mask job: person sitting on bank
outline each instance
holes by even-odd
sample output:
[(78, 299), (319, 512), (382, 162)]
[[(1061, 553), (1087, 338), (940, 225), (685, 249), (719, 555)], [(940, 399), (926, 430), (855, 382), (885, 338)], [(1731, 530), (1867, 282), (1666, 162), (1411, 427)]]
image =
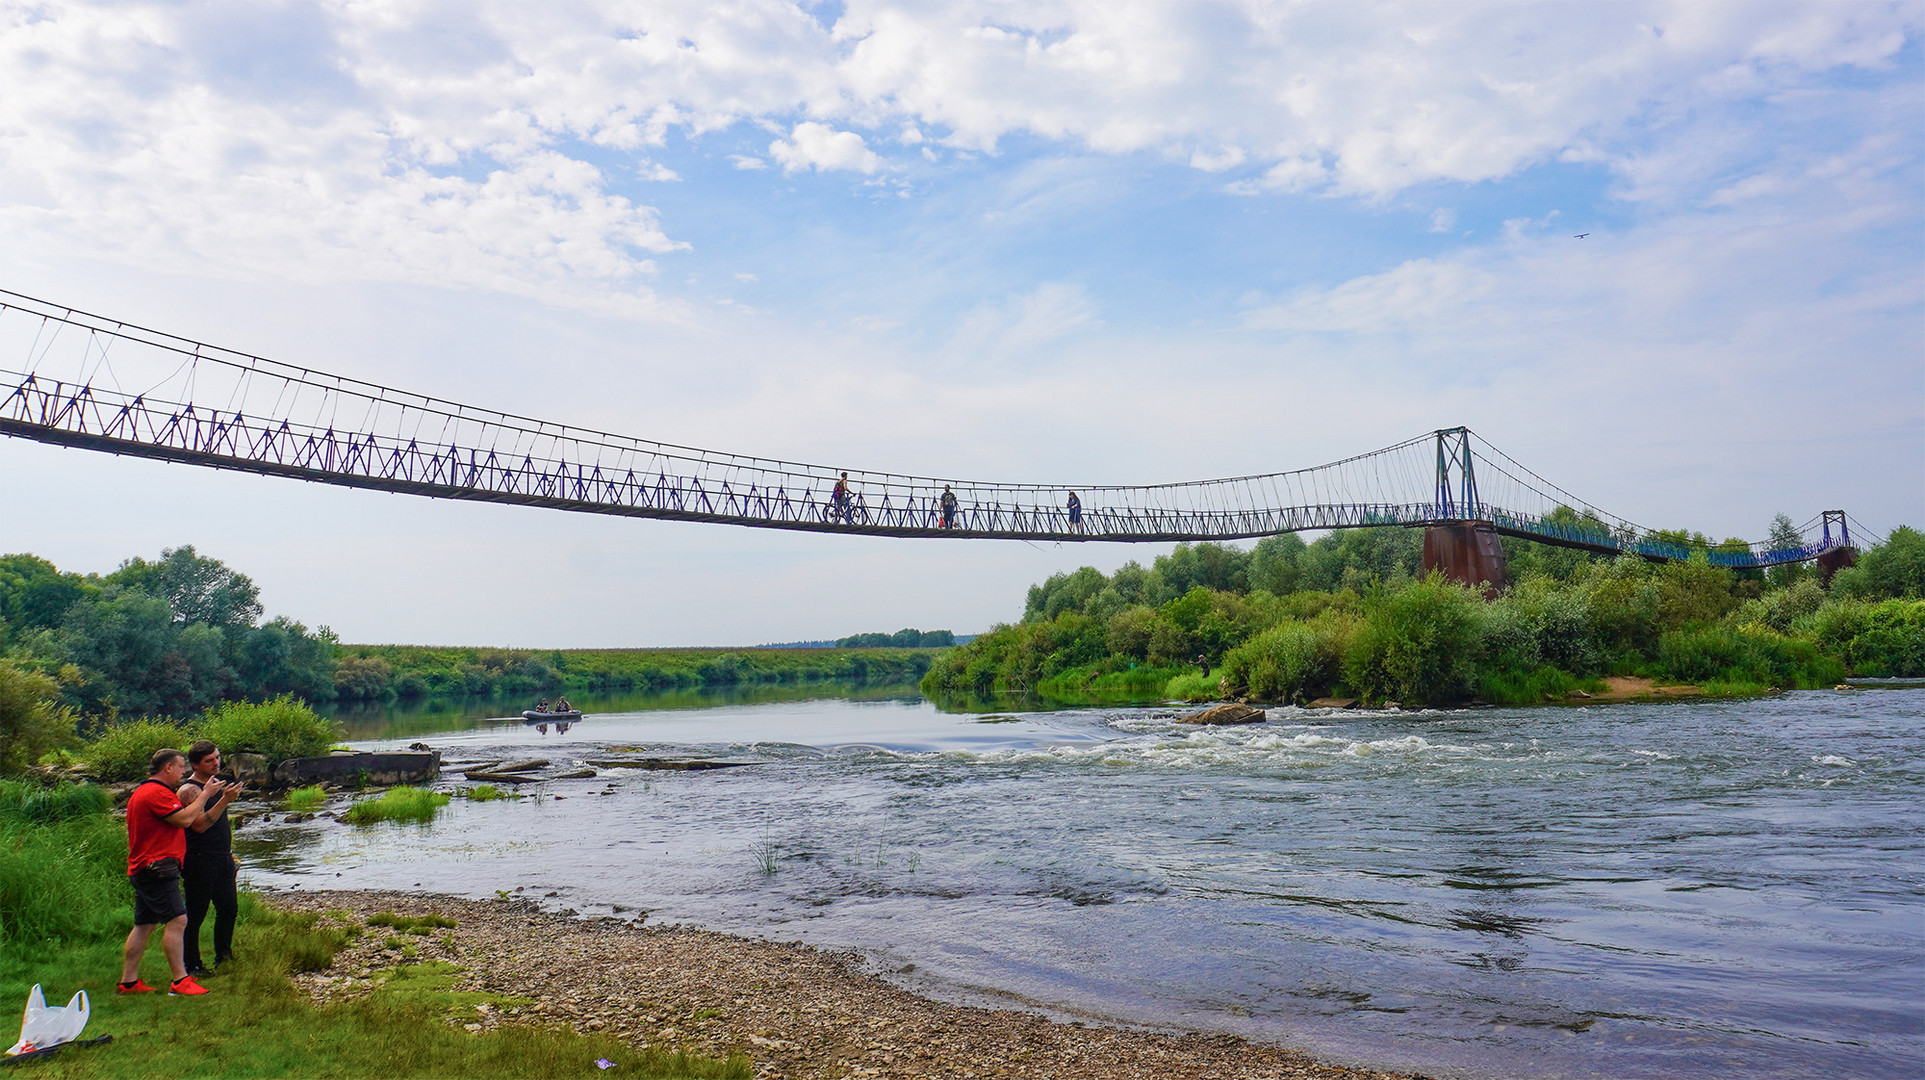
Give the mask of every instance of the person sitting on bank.
[(186, 853), (185, 830), (200, 819), (210, 799), (217, 799), (225, 785), (218, 778), (201, 785), (192, 802), (183, 805), (175, 793), (187, 771), (186, 757), (180, 750), (168, 748), (154, 752), (148, 777), (131, 794), (125, 812), (129, 846), (128, 870), (135, 897), (134, 925), (123, 948), (123, 970), (116, 992), (123, 994), (155, 992), (138, 975), (139, 962), (156, 926), (163, 926), (163, 948), (173, 979), (168, 992), (172, 995), (196, 995), (208, 993), (184, 967), (183, 946), (187, 912), (181, 889), (181, 869)]
[[(200, 932), (210, 904), (214, 909), (214, 958), (216, 965), (230, 961), (238, 906), (237, 889), (238, 863), (232, 851), (232, 823), (225, 811), (241, 790), (241, 784), (231, 782), (183, 834), (186, 845), (181, 881), (185, 896), (187, 919), (184, 932), (183, 963), (189, 975), (198, 976), (207, 973), (201, 957)], [(199, 739), (186, 751), (190, 774), (177, 793), (179, 800), (193, 800), (221, 768), (222, 758), (216, 743)]]

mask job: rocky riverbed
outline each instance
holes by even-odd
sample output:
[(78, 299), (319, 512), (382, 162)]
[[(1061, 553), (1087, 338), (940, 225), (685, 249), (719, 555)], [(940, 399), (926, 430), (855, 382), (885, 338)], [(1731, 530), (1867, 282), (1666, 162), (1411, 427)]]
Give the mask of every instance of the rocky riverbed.
[(915, 995), (865, 971), (860, 955), (742, 938), (679, 926), (655, 927), (613, 918), (586, 919), (545, 912), (528, 900), (472, 901), (413, 893), (287, 890), (273, 894), (274, 902), (299, 910), (343, 912), (361, 922), (382, 911), (407, 916), (441, 915), (457, 922), (456, 929), (407, 939), (416, 954), (405, 961), (380, 932), (359, 935), (325, 972), (296, 977), (316, 999), (334, 1000), (369, 991), (375, 974), (398, 963), (439, 959), (463, 969), (458, 988), (536, 1000), (530, 1006), (482, 1007), (464, 1024), (477, 1031), (505, 1023), (563, 1022), (583, 1031), (611, 1034), (642, 1047), (750, 1057), (760, 1078), (930, 1077), (1013, 1078), (1099, 1077), (1138, 1080), (1235, 1077), (1257, 1080), (1423, 1080), (1419, 1077), (1320, 1064), (1286, 1049), (1225, 1035), (1169, 1032), (1048, 1018), (1033, 1012), (950, 1004)]

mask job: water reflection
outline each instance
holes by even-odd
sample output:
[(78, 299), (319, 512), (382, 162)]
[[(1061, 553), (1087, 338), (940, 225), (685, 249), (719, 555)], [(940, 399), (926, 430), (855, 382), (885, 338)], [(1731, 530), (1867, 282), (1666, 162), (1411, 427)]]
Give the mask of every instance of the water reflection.
[[(809, 701), (828, 698), (856, 701), (920, 702), (923, 698), (914, 683), (868, 683), (854, 680), (806, 684), (746, 685), (728, 687), (608, 692), (583, 691), (570, 696), (573, 705), (587, 715), (701, 709), (737, 705)], [(320, 712), (341, 722), (350, 741), (409, 739), (443, 732), (473, 730), (487, 722), (514, 719), (518, 724), (529, 703), (522, 695), (376, 702), (339, 702), (318, 708)], [(570, 725), (563, 724), (559, 731), (564, 734)]]

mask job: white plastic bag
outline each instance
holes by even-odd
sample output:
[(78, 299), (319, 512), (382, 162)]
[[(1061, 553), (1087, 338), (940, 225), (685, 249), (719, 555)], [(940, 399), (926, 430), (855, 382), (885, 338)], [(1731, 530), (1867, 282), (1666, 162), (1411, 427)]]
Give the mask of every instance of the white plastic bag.
[(37, 983), (30, 992), (24, 1012), (20, 1041), (7, 1051), (8, 1057), (64, 1044), (75, 1040), (85, 1028), (90, 1016), (90, 1003), (85, 990), (77, 992), (64, 1008), (51, 1008), (46, 1005), (41, 986)]

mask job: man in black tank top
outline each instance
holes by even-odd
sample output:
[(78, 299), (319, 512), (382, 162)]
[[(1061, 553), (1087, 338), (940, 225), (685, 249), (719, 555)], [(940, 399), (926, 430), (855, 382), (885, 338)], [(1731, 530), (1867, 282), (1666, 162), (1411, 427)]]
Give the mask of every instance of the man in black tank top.
[[(234, 783), (227, 786), (216, 801), (206, 806), (199, 820), (185, 831), (187, 853), (181, 871), (187, 911), (183, 961), (190, 974), (204, 974), (200, 945), (200, 931), (210, 902), (215, 910), (215, 963), (225, 963), (231, 956), (237, 909), (237, 864), (232, 852), (232, 828), (226, 810), (242, 785)], [(202, 739), (191, 746), (186, 754), (192, 772), (179, 790), (191, 799), (221, 768), (221, 754), (213, 742)]]

